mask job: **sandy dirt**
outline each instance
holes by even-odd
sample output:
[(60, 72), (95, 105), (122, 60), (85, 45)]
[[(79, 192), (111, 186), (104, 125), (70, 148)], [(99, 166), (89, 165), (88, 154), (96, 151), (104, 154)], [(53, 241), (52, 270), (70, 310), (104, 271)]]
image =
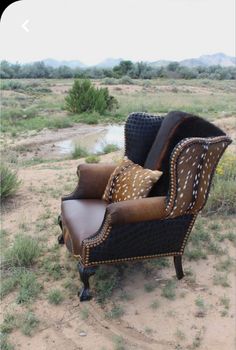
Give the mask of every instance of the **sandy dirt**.
[[(137, 267), (133, 272), (125, 275), (109, 302), (102, 306), (94, 299), (87, 303), (80, 303), (75, 293), (70, 296), (63, 286), (65, 278), (57, 281), (41, 279), (43, 290), (35, 302), (30, 305), (40, 321), (39, 327), (31, 337), (24, 336), (18, 329), (9, 336), (10, 341), (15, 345), (15, 349), (60, 350), (112, 350), (116, 349), (157, 350), (220, 350), (224, 349), (235, 350), (235, 334), (236, 282), (234, 272), (229, 273), (230, 288), (213, 285), (214, 266), (220, 258), (210, 254), (207, 260), (201, 260), (197, 262), (191, 262), (185, 259), (184, 264), (185, 269), (192, 269), (197, 278), (193, 283), (187, 275), (181, 282), (176, 280), (171, 259), (170, 267), (158, 269), (148, 276)], [(85, 159), (63, 161), (52, 164), (43, 164), (21, 169), (18, 174), (22, 180), (22, 186), (16, 198), (6, 204), (3, 208), (3, 228), (9, 233), (11, 242), (15, 234), (19, 233), (21, 224), (25, 224), (28, 228), (26, 233), (42, 239), (48, 247), (53, 247), (56, 242), (56, 238), (60, 231), (55, 223), (55, 219), (60, 211), (60, 196), (71, 191), (76, 183), (76, 177), (75, 173), (78, 163), (83, 163)], [(1, 316), (10, 310), (21, 311), (24, 307), (15, 303), (15, 293), (13, 292), (3, 300), (1, 307)], [(48, 291), (56, 287), (64, 290), (64, 300), (61, 305), (54, 306), (48, 303), (47, 298)], [(176, 300), (168, 300), (161, 295), (161, 290), (166, 281), (171, 279), (176, 281)], [(114, 305), (120, 305), (125, 313), (118, 320), (106, 318), (106, 313)], [(218, 299), (226, 295), (230, 300), (230, 307), (226, 316), (221, 316), (222, 308)], [(69, 261), (72, 266), (76, 267), (76, 263), (66, 254), (66, 249), (63, 245), (60, 249), (60, 260), (62, 265)], [(204, 315), (199, 314), (195, 302), (198, 297), (203, 298), (206, 305), (206, 311)], [(236, 249), (231, 243), (223, 241), (222, 246), (232, 258), (235, 258)], [(40, 231), (36, 230), (38, 221), (42, 223), (46, 211), (51, 213), (45, 220), (47, 226)], [(148, 293), (144, 290), (144, 285), (150, 282), (158, 283), (156, 289)], [(114, 338), (118, 336), (124, 337), (125, 347), (116, 347)], [(102, 162), (110, 162), (117, 158), (117, 153), (102, 156)], [(124, 292), (131, 296), (131, 300), (122, 300), (120, 295)], [(149, 306), (156, 300), (159, 306), (155, 310)], [(82, 317), (84, 307), (89, 315), (86, 319)], [(73, 281), (80, 286), (79, 279), (76, 274)]]

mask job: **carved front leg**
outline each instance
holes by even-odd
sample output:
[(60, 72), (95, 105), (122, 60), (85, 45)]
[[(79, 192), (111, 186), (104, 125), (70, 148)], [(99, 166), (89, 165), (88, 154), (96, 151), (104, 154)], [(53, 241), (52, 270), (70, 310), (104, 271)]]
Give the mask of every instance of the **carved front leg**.
[(80, 276), (80, 278), (84, 285), (80, 293), (78, 293), (81, 302), (90, 300), (92, 297), (91, 293), (90, 292), (89, 280), (90, 276), (94, 275), (96, 271), (96, 267), (84, 267), (79, 261), (78, 266), (78, 268)]

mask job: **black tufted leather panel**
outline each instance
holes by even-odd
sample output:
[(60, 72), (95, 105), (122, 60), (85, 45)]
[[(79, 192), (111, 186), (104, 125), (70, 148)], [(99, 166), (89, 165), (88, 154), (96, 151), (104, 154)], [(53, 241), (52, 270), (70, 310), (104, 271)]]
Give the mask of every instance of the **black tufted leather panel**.
[(193, 218), (193, 215), (188, 215), (184, 216), (181, 216), (177, 218), (154, 221), (148, 221), (123, 225), (112, 228), (109, 235), (106, 240), (96, 247), (90, 248), (89, 263), (117, 259), (148, 256), (148, 255), (165, 254), (176, 252), (180, 252), (183, 241), (189, 226)]
[(155, 139), (164, 117), (156, 116), (145, 113), (133, 113), (129, 115), (129, 116), (125, 125), (125, 155), (131, 160), (135, 163), (143, 166), (145, 162), (150, 149)]

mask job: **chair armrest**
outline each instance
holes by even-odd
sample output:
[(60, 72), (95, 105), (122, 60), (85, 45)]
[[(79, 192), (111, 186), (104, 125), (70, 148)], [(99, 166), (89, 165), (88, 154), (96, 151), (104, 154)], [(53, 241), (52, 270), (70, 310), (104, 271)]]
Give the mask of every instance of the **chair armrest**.
[(62, 197), (62, 201), (66, 200), (77, 199), (101, 199), (104, 192), (110, 176), (116, 167), (116, 164), (110, 164), (103, 163), (99, 164), (80, 164), (77, 169), (77, 174), (79, 178), (78, 184), (74, 191), (70, 194)]
[(130, 200), (119, 202), (113, 203), (107, 206), (106, 213), (110, 218), (111, 222), (109, 223), (112, 225), (119, 225), (128, 223), (132, 223), (152, 220), (163, 219), (167, 216), (166, 207), (166, 197), (165, 196), (161, 197), (151, 197), (135, 200)]

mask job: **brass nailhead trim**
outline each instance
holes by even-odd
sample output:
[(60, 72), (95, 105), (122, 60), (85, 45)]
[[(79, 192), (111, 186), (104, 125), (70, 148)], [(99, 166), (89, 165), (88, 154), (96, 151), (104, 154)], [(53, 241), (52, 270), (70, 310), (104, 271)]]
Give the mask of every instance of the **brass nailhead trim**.
[[(87, 259), (84, 263), (84, 266), (87, 267), (102, 264), (112, 264), (124, 262), (129, 261), (141, 260), (146, 259), (154, 258), (158, 257), (171, 256), (178, 256), (182, 255), (182, 254), (181, 250), (180, 252), (162, 253), (159, 254), (142, 256), (129, 258), (125, 258), (110, 260), (103, 260), (95, 262), (89, 262)], [(76, 258), (81, 258), (80, 256), (76, 255), (73, 256)], [(81, 260), (83, 261), (82, 258)]]

